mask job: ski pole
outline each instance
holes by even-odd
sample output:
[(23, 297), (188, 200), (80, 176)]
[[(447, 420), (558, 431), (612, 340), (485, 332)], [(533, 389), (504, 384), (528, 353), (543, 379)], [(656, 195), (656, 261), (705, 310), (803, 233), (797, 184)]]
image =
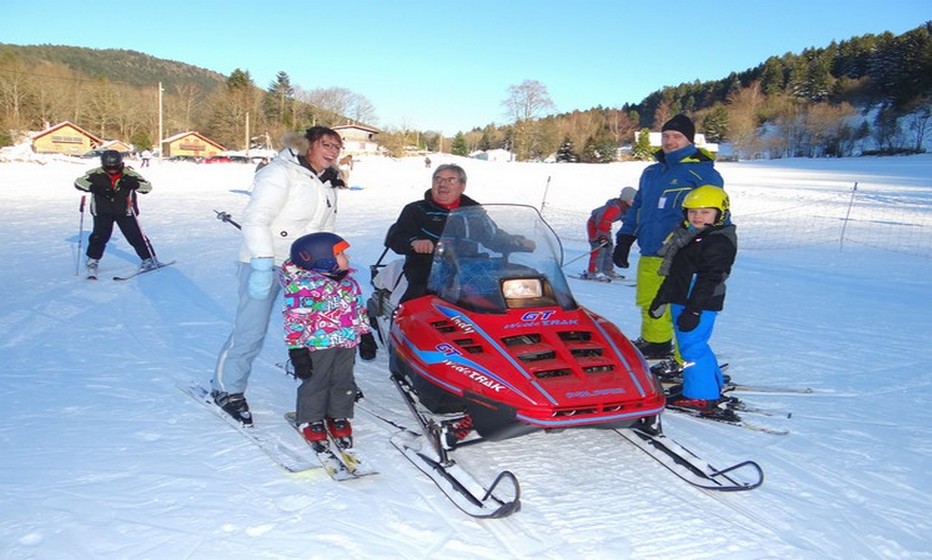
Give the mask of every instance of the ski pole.
[(234, 226), (238, 229), (242, 229), (240, 224), (233, 220), (231, 215), (229, 213), (213, 210), (216, 214), (217, 219), (223, 222), (229, 223)]
[(609, 241), (604, 241), (589, 251), (578, 256), (574, 258), (562, 265), (561, 269), (566, 267), (574, 262), (590, 255), (594, 252), (608, 245)]
[(162, 266), (158, 259), (157, 255), (151, 242), (147, 235), (143, 231), (138, 219), (138, 215), (133, 212), (133, 216), (136, 223), (137, 227), (148, 250), (152, 259), (155, 264), (155, 268), (161, 268)]
[(76, 259), (76, 266), (75, 275), (77, 276), (79, 273), (80, 260), (83, 237), (83, 230), (84, 214), (86, 195), (82, 195), (80, 200), (79, 207), (80, 218), (79, 225), (79, 230), (78, 245)]

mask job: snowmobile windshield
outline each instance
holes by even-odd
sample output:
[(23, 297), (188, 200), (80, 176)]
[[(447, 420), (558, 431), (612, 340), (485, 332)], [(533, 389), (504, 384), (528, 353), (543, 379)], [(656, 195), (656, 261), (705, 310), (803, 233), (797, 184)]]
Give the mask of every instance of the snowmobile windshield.
[(489, 204), (480, 206), (461, 207), (450, 212), (435, 252), (427, 288), (446, 301), (479, 312), (500, 313), (512, 308), (530, 308), (552, 306), (573, 309), (576, 305), (560, 266), (563, 255), (562, 246), (556, 234), (534, 207), (522, 205)]

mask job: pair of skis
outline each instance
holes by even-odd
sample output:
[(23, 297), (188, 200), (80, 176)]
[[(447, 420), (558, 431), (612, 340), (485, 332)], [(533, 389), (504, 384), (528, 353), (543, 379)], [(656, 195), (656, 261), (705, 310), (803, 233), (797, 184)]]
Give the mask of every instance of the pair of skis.
[[(283, 469), (292, 473), (298, 473), (322, 467), (332, 479), (339, 481), (349, 480), (377, 473), (357, 450), (351, 449), (340, 449), (339, 455), (332, 452), (326, 453), (315, 453), (309, 448), (296, 449), (286, 444), (278, 438), (270, 435), (254, 427), (246, 427), (234, 419), (214, 403), (209, 390), (197, 383), (178, 386), (181, 391), (188, 395), (251, 442)], [(287, 413), (284, 418), (294, 427), (294, 413)]]
[[(331, 436), (328, 431), (328, 439), (316, 448), (312, 445), (312, 450), (323, 468), (331, 478), (337, 481), (343, 481), (378, 474), (369, 461), (356, 449), (344, 446), (342, 442)], [(300, 433), (296, 413), (290, 412), (285, 414), (285, 421)]]
[[(715, 422), (773, 435), (787, 435), (790, 431), (782, 426), (768, 425), (769, 420), (778, 418), (789, 419), (793, 413), (782, 410), (772, 409), (751, 404), (735, 395), (742, 393), (758, 393), (796, 395), (813, 394), (812, 388), (796, 388), (769, 386), (757, 386), (733, 383), (729, 377), (725, 374), (726, 384), (722, 389), (722, 396), (714, 409), (705, 411), (668, 404), (666, 409), (676, 414), (699, 420)], [(682, 366), (671, 359), (655, 363), (650, 370), (662, 383), (668, 397), (682, 390)], [(720, 368), (724, 371), (728, 368), (728, 364), (721, 364)], [(763, 421), (755, 420), (754, 418), (767, 419)]]
[(607, 278), (603, 280), (589, 277), (582, 274), (573, 274), (571, 273), (566, 275), (571, 278), (605, 284), (611, 284), (630, 287), (636, 287), (636, 282), (621, 275), (617, 275), (613, 278)]
[(277, 464), (288, 472), (296, 473), (320, 467), (316, 458), (293, 448), (285, 444), (281, 440), (254, 427), (246, 427), (238, 421), (233, 418), (214, 403), (209, 390), (197, 383), (192, 383), (185, 385), (178, 385), (179, 389), (188, 395), (214, 415), (238, 432), (255, 445)]
[[(132, 273), (120, 276), (113, 276), (111, 280), (118, 281), (124, 281), (129, 280), (143, 274), (161, 269), (162, 268), (175, 264), (175, 260), (167, 262), (159, 262), (155, 267), (147, 269), (140, 269)], [(85, 277), (89, 280), (97, 280), (99, 276), (95, 273), (93, 274), (89, 274)]]

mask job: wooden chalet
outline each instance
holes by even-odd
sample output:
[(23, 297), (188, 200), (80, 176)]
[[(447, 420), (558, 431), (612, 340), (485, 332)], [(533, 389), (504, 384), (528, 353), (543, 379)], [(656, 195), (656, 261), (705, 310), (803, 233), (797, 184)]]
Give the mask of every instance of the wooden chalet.
[(225, 148), (219, 144), (194, 131), (180, 133), (165, 139), (162, 142), (164, 152), (163, 157), (186, 156), (199, 158), (217, 155), (225, 152)]
[(354, 155), (365, 154), (379, 154), (379, 146), (376, 137), (381, 131), (375, 128), (357, 124), (351, 124), (349, 125), (339, 125), (330, 127), (340, 134), (344, 144), (343, 153)]
[(78, 156), (102, 144), (102, 139), (69, 121), (65, 121), (36, 134), (32, 138), (32, 148), (35, 153), (53, 153)]

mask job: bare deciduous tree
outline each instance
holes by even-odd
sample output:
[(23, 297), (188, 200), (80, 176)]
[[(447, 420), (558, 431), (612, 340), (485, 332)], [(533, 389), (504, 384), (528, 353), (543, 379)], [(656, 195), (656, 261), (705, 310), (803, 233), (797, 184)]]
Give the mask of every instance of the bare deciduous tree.
[(525, 160), (537, 154), (540, 141), (539, 134), (539, 124), (536, 120), (546, 111), (552, 110), (554, 106), (546, 86), (538, 81), (534, 80), (526, 80), (520, 84), (509, 87), (509, 95), (503, 102), (509, 118), (513, 120), (513, 148), (519, 160)]
[(503, 103), (507, 110), (507, 114), (513, 122), (526, 121), (538, 118), (546, 111), (551, 110), (555, 107), (549, 95), (547, 87), (539, 81), (533, 80), (526, 80), (520, 84), (508, 87), (509, 96)]

